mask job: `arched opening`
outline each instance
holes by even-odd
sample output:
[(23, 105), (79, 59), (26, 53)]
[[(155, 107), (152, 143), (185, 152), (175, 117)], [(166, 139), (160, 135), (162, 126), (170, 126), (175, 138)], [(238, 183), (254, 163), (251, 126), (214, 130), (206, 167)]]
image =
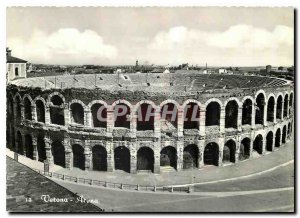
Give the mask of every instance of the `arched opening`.
[(57, 95), (53, 95), (51, 98), (51, 103), (52, 101), (53, 105), (57, 106), (61, 106), (64, 102), (62, 98), (61, 97)]
[(286, 126), (284, 126), (282, 132), (282, 142), (283, 144), (286, 143)]
[(137, 111), (137, 131), (152, 130), (154, 130), (154, 111), (155, 111), (153, 107), (149, 104), (144, 103), (142, 104), (141, 104)]
[(82, 105), (78, 103), (72, 103), (70, 107), (72, 116), (72, 119), (73, 123), (84, 125), (84, 110)]
[(11, 127), (11, 142), (12, 150), (16, 152), (17, 152), (16, 149), (16, 145), (15, 134), (15, 130), (12, 124)]
[(290, 139), (291, 134), (290, 129), (291, 131), (291, 123), (288, 123), (287, 132), (287, 138)]
[(252, 104), (253, 104), (251, 99), (246, 99), (243, 104), (242, 115), (242, 125), (251, 125), (252, 117)]
[(236, 144), (233, 140), (228, 140), (225, 144), (223, 150), (223, 163), (231, 162), (233, 163), (235, 162), (235, 158)]
[(84, 170), (85, 168), (85, 160), (84, 149), (81, 145), (77, 144), (73, 144), (75, 145), (72, 145), (73, 159), (73, 167), (78, 168)]
[(63, 125), (65, 125), (64, 114), (64, 103), (62, 99), (62, 98), (57, 95), (53, 95), (55, 96), (52, 96), (51, 101), (53, 105), (53, 106), (50, 107), (50, 119), (52, 124)]
[(107, 109), (104, 105), (97, 103), (96, 103), (92, 105), (91, 110), (93, 123), (93, 127), (97, 127), (106, 128), (107, 126)]
[(175, 148), (171, 146), (167, 146), (162, 149), (160, 153), (160, 166), (170, 166), (174, 168), (175, 169), (177, 169), (177, 152)]
[(21, 133), (18, 131), (17, 134), (17, 153), (21, 154), (19, 155), (24, 155), (24, 152), (23, 141)]
[(264, 96), (261, 92), (257, 97), (256, 100), (256, 109), (255, 120), (255, 124), (262, 124), (263, 126), (264, 122), (264, 114), (265, 100)]
[(41, 100), (37, 100), (36, 103), (36, 109), (37, 121), (40, 122), (45, 123), (45, 108), (44, 104)]
[(272, 148), (273, 142), (273, 132), (270, 131), (267, 135), (266, 140), (266, 149), (267, 151), (271, 151), (274, 149)]
[(33, 146), (32, 139), (31, 135), (25, 135), (25, 145), (26, 153), (26, 157), (33, 159)]
[(250, 155), (250, 148), (251, 140), (248, 138), (244, 138), (241, 142), (240, 147), (239, 160), (242, 160), (249, 159)]
[(65, 167), (65, 149), (61, 142), (55, 141), (52, 144), (51, 148), (52, 150), (52, 154), (54, 162), (54, 164), (64, 167)]
[(198, 168), (199, 150), (197, 145), (193, 144), (192, 144), (185, 147), (183, 153), (183, 169), (196, 168)]
[(14, 110), (13, 99), (9, 96), (7, 100), (7, 104), (8, 108), (7, 107), (8, 111), (8, 116), (9, 114), (12, 118), (13, 120), (14, 116)]
[(154, 153), (152, 149), (148, 147), (142, 147), (138, 150), (137, 155), (137, 170), (148, 170), (152, 172), (153, 172), (154, 168)]
[(219, 126), (220, 124), (220, 112), (221, 108), (219, 103), (217, 102), (212, 102), (208, 104), (206, 108), (206, 126), (212, 126), (216, 125)]
[(10, 148), (11, 144), (10, 133), (11, 135), (10, 131), (10, 128), (7, 122), (6, 124), (6, 148)]
[(293, 93), (290, 94), (289, 107), (289, 114), (291, 114), (291, 112), (293, 109), (293, 101), (294, 101), (293, 97)]
[(19, 68), (17, 67), (15, 67), (15, 76), (19, 76)]
[(234, 100), (228, 102), (225, 108), (225, 128), (237, 128), (237, 123), (238, 109), (238, 105), (236, 101)]
[(32, 120), (31, 103), (30, 100), (26, 97), (24, 99), (24, 113), (25, 119), (30, 120)]
[(121, 127), (125, 128), (130, 129), (130, 119), (129, 117), (131, 113), (131, 111), (128, 105), (124, 104), (125, 103), (121, 103), (116, 105), (114, 111), (115, 123), (115, 127)]
[(115, 169), (118, 170), (122, 170), (126, 172), (130, 173), (130, 153), (129, 149), (124, 146), (120, 146), (116, 148), (115, 147), (114, 151)]
[(260, 135), (257, 135), (253, 143), (253, 151), (255, 151), (259, 154), (262, 154), (263, 148), (263, 139), (262, 135), (258, 134)]
[(107, 171), (107, 152), (105, 148), (104, 147), (99, 145), (94, 145), (92, 149), (92, 154), (93, 170), (100, 171)]
[(177, 129), (178, 111), (177, 107), (172, 103), (168, 103), (164, 105), (163, 105), (161, 109), (161, 123), (162, 121), (161, 127), (162, 129), (167, 131), (169, 130), (173, 130)]
[(199, 108), (198, 104), (192, 102), (188, 104), (187, 104), (184, 110), (185, 110), (184, 113), (185, 117), (184, 118), (184, 129), (199, 129), (199, 124), (200, 110), (200, 106)]
[(274, 122), (274, 112), (275, 100), (273, 96), (271, 96), (268, 101), (267, 114), (267, 121), (270, 122)]
[(218, 166), (219, 158), (219, 147), (217, 143), (211, 142), (213, 143), (209, 143), (205, 146), (204, 153), (204, 164), (207, 165), (213, 165)]
[(281, 143), (280, 141), (282, 141), (280, 139), (281, 135), (281, 131), (279, 127), (276, 132), (275, 143), (275, 147), (280, 147)]
[(40, 162), (44, 162), (46, 159), (46, 152), (45, 145), (43, 137), (39, 136), (38, 135), (37, 142), (37, 147), (38, 155), (38, 159)]
[(21, 119), (21, 102), (20, 98), (17, 97), (16, 100), (16, 117), (19, 122)]
[(287, 117), (288, 109), (288, 94), (286, 94), (284, 98), (284, 106), (283, 117)]
[(278, 95), (277, 101), (276, 116), (277, 119), (281, 119), (282, 117), (282, 105), (283, 107), (282, 103), (283, 105), (283, 100), (281, 94), (279, 97)]

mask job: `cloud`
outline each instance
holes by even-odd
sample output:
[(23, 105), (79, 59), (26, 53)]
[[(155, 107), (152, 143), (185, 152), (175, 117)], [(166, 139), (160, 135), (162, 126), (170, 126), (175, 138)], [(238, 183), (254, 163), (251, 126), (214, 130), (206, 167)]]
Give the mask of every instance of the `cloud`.
[[(223, 31), (204, 31), (197, 29), (189, 29), (183, 26), (179, 26), (171, 28), (168, 30), (157, 33), (148, 45), (147, 48), (159, 54), (163, 53), (174, 62), (183, 61), (197, 61), (194, 55), (200, 55), (196, 58), (209, 59), (217, 59), (224, 61), (218, 64), (228, 64), (228, 62), (234, 63), (234, 57), (236, 62), (240, 59), (246, 60), (253, 64), (258, 64), (272, 62), (275, 64), (293, 64), (294, 28), (280, 25), (276, 26), (272, 31), (247, 25), (234, 25)], [(229, 57), (224, 57), (225, 54)]]
[(214, 47), (223, 48), (253, 48), (257, 49), (274, 48), (278, 46), (283, 44), (289, 46), (293, 46), (293, 37), (294, 33), (292, 28), (285, 26), (276, 26), (273, 32), (260, 28), (256, 28), (252, 26), (246, 25), (235, 25), (222, 32), (215, 32), (217, 31), (208, 32), (195, 29), (187, 29), (186, 27), (180, 26), (171, 28), (167, 31), (160, 32), (154, 37), (153, 41), (149, 44), (148, 48), (153, 49), (175, 49), (181, 47), (195, 47), (195, 45), (206, 45)]
[(13, 52), (13, 55), (21, 57), (34, 63), (69, 64), (101, 64), (101, 62), (105, 60), (106, 62), (112, 60), (117, 57), (118, 51), (114, 45), (105, 44), (101, 36), (100, 36), (94, 31), (90, 30), (86, 30), (82, 32), (73, 28), (64, 28), (50, 34), (47, 34), (39, 30), (35, 30), (28, 41), (21, 40), (20, 38), (14, 38), (8, 39), (8, 46), (12, 48)]

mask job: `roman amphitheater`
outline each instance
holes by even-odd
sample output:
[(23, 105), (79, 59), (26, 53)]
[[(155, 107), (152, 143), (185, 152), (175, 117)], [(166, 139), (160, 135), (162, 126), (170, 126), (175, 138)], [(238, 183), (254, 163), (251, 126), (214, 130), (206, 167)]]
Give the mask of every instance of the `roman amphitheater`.
[[(294, 117), (293, 105), (294, 101), (294, 84), (286, 80), (272, 77), (191, 73), (156, 74), (107, 74), (25, 78), (14, 80), (7, 85), (7, 144), (11, 150), (34, 160), (59, 165), (68, 169), (76, 168), (92, 171), (107, 171), (122, 170), (129, 173), (147, 172), (155, 174), (192, 168), (201, 168), (209, 165), (222, 166), (253, 158), (264, 158), (265, 153), (271, 153), (285, 144), (292, 137)], [(161, 112), (165, 106), (169, 110), (176, 111), (176, 120), (171, 122), (168, 117), (161, 119)], [(153, 113), (148, 121), (137, 119), (137, 111), (141, 109), (143, 116), (147, 107), (151, 107)], [(114, 117), (116, 105), (123, 105), (128, 109), (125, 115)], [(189, 109), (184, 113), (186, 106), (197, 107), (197, 120), (192, 120)], [(101, 111), (106, 121), (97, 120), (97, 111), (102, 105), (106, 109)]]

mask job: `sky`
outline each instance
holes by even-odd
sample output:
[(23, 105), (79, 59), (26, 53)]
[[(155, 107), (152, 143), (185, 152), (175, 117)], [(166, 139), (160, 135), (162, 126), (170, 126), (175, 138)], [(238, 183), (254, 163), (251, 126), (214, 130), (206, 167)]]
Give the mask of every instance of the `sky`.
[(275, 66), (289, 66), (294, 65), (294, 8), (244, 8), (234, 7), (230, 8), (202, 7), (163, 8), (155, 7), (134, 8), (100, 7), (71, 8), (41, 7), (9, 7), (6, 12), (7, 47), (12, 48), (12, 55), (26, 60), (32, 63), (72, 65), (92, 64), (103, 65), (134, 65), (137, 59), (140, 64), (177, 65), (187, 62), (191, 65), (207, 66), (264, 66), (268, 64)]

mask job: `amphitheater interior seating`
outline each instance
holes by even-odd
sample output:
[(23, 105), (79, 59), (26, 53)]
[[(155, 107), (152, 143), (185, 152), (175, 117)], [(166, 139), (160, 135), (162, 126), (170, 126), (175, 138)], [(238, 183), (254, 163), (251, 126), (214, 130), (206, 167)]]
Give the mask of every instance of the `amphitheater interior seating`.
[(176, 74), (158, 74), (151, 73), (147, 74), (95, 74), (97, 75), (90, 74), (68, 75), (44, 77), (37, 77), (15, 80), (14, 84), (19, 85), (46, 88), (84, 88), (93, 89), (97, 87), (100, 88), (114, 90), (121, 90), (156, 91), (202, 91), (218, 89), (246, 88), (270, 86), (270, 87), (282, 85), (286, 83), (286, 81), (281, 79), (271, 77), (255, 76), (233, 75), (211, 74), (188, 73)]

